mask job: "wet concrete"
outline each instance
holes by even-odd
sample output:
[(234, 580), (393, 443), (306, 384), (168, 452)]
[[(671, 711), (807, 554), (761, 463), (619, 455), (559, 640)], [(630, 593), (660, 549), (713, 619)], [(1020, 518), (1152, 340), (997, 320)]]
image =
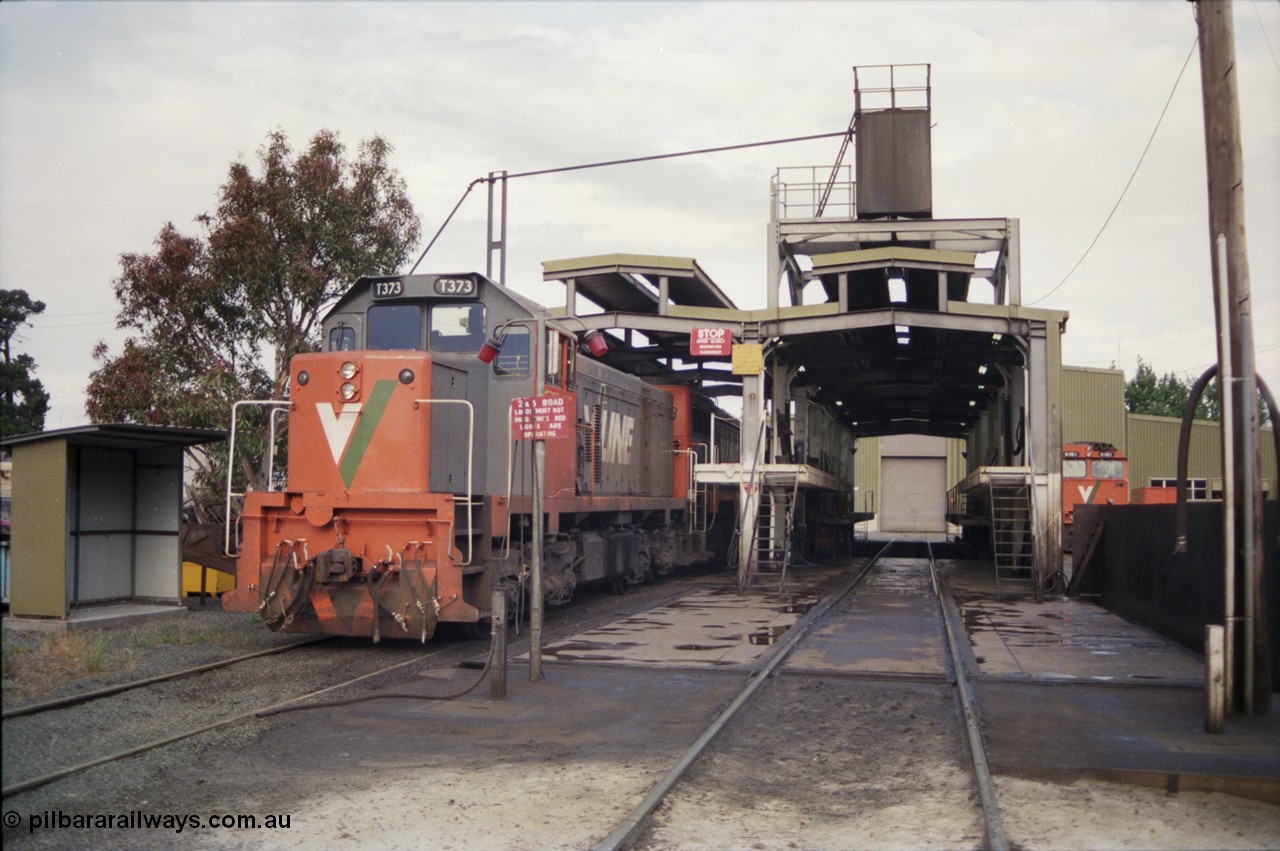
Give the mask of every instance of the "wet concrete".
[(1280, 802), (1280, 695), (1273, 695), (1273, 711), (1268, 717), (1229, 717), (1225, 736), (1204, 733), (1203, 658), (1180, 645), (1086, 600), (1052, 596), (1037, 604), (1029, 594), (997, 593), (991, 565), (973, 562), (943, 563), (956, 606), (962, 614), (969, 640), (967, 665), (974, 678), (988, 755), (994, 771), (1030, 777), (1097, 777), (1141, 783), (1212, 789)]
[(845, 571), (828, 568), (820, 570), (793, 570), (781, 591), (752, 589), (742, 596), (729, 576), (704, 578), (693, 592), (667, 605), (544, 645), (543, 659), (550, 661), (571, 662), (605, 662), (625, 665), (734, 667), (751, 665), (800, 620)]

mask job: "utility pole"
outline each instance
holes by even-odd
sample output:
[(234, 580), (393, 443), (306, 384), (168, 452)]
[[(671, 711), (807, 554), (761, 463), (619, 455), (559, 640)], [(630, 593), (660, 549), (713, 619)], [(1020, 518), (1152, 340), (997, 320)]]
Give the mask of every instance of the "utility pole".
[[(1239, 103), (1231, 0), (1194, 0), (1199, 42), (1208, 180), (1209, 220), (1215, 309), (1219, 338), (1219, 372), (1223, 401), (1224, 550), (1226, 661), (1227, 675), (1226, 712), (1239, 710), (1248, 716), (1269, 714), (1271, 688), (1263, 582), (1263, 548), (1259, 427), (1251, 318), (1251, 296), (1245, 233), (1243, 163), (1239, 121)], [(1233, 493), (1224, 492), (1229, 481)]]

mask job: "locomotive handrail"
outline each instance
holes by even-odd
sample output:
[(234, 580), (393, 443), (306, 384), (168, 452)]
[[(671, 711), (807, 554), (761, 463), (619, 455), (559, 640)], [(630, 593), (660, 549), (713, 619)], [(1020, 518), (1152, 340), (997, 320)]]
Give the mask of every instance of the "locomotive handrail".
[[(453, 399), (414, 399), (415, 405), (450, 404), (466, 406), (468, 417), (467, 452), (466, 495), (467, 517), (467, 540), (468, 546), (466, 560), (459, 566), (466, 567), (472, 564), (474, 552), (473, 500), (473, 482), (472, 475), (473, 471), (474, 439), (474, 406), (469, 400)], [(458, 497), (454, 495), (453, 500), (456, 506)], [(452, 547), (453, 534), (450, 538)]]
[(694, 470), (697, 460), (696, 452), (692, 449), (672, 449), (673, 454), (678, 455), (682, 454), (690, 456), (687, 468), (686, 501), (688, 505), (689, 532), (700, 532), (706, 530), (697, 528), (696, 515), (697, 497), (696, 482)]
[[(690, 489), (695, 492), (694, 513), (695, 521), (691, 532), (704, 533), (709, 530), (711, 523), (710, 519), (711, 515), (708, 504), (709, 500), (703, 499), (702, 528), (698, 528), (696, 495), (697, 487), (697, 465), (696, 448), (701, 446), (709, 460), (713, 447), (708, 443), (697, 442), (689, 445), (695, 454), (689, 469)], [(704, 486), (704, 495), (708, 489)]]
[[(247, 492), (233, 492), (232, 487), (238, 414), (241, 406), (258, 406), (279, 409), (288, 407), (291, 403), (285, 400), (243, 400), (233, 403), (228, 453), (226, 497), (224, 509), (224, 555), (233, 558), (238, 556), (238, 552), (231, 552), (231, 531), (233, 527), (231, 509), (231, 501), (233, 497), (243, 497)], [(275, 410), (269, 416), (269, 434), (267, 468), (267, 486), (269, 491), (274, 477), (274, 452), (276, 440), (276, 429)]]

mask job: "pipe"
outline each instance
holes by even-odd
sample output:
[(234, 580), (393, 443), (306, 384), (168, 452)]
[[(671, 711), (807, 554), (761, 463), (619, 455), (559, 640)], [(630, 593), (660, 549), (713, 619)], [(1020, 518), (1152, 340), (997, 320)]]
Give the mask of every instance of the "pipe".
[(1219, 380), (1222, 400), (1223, 492), (1224, 623), (1225, 639), (1226, 700), (1225, 705), (1226, 714), (1232, 714), (1234, 706), (1235, 606), (1236, 543), (1235, 538), (1235, 509), (1234, 382), (1235, 378), (1231, 372), (1231, 332), (1226, 235), (1219, 233), (1216, 240), (1219, 288), (1220, 364), (1224, 367)]
[(1218, 364), (1213, 364), (1208, 367), (1192, 386), (1184, 410), (1180, 427), (1177, 460), (1177, 492), (1175, 514), (1175, 554), (1187, 553), (1187, 488), (1189, 444), (1195, 412), (1208, 384), (1218, 373)]

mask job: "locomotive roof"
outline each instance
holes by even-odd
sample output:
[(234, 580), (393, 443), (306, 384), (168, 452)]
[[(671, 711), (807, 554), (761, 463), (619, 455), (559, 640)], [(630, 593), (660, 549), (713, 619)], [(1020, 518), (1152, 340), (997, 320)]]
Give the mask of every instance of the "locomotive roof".
[(477, 272), (466, 272), (462, 273), (441, 273), (406, 275), (362, 276), (358, 278), (329, 310), (322, 321), (327, 322), (331, 315), (347, 310), (351, 304), (359, 299), (369, 297), (370, 284), (375, 281), (388, 281), (397, 280), (405, 283), (408, 292), (410, 282), (421, 282), (423, 291), (429, 291), (431, 283), (441, 278), (471, 278), (483, 283), (487, 291), (500, 293), (529, 312), (531, 316), (548, 316), (547, 308), (505, 286), (494, 281)]

